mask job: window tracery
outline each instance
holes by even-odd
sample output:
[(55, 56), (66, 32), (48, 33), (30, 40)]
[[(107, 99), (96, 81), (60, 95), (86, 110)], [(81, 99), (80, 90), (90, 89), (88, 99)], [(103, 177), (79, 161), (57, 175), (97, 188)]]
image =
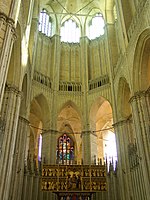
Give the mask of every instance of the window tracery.
[(57, 163), (62, 164), (71, 164), (73, 162), (74, 158), (74, 145), (72, 139), (68, 136), (66, 135), (68, 134), (64, 134), (58, 138), (57, 147)]
[(89, 24), (89, 28), (88, 32), (89, 30), (88, 35), (89, 39), (94, 39), (102, 35), (104, 35), (104, 27), (105, 25), (103, 17), (101, 13), (97, 13), (92, 19)]
[(40, 12), (39, 21), (39, 31), (46, 35), (47, 36), (51, 36), (52, 32), (52, 22), (51, 17), (50, 17), (45, 9), (44, 9)]
[(61, 27), (61, 41), (64, 42), (74, 43), (78, 43), (80, 38), (80, 30), (76, 22), (71, 19), (70, 19), (66, 21), (65, 21)]

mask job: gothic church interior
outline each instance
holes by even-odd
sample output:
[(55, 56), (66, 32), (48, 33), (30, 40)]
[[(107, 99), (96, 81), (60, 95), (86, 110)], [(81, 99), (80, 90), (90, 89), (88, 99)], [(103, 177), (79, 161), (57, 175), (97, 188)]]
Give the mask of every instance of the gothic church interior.
[[(141, 200), (149, 200), (150, 194), (150, 101), (150, 0), (144, 0), (25, 0), (5, 0), (0, 2), (0, 181), (0, 200), (7, 200)], [(64, 180), (58, 173), (55, 177), (51, 170), (44, 166), (58, 167), (56, 171), (61, 169), (62, 174), (65, 174), (67, 183), (61, 181), (58, 186), (58, 180)], [(48, 169), (49, 174), (56, 183), (55, 187), (53, 183), (47, 182), (45, 177)], [(82, 177), (74, 182), (73, 179), (80, 171), (85, 172)], [(97, 182), (105, 178), (105, 185)], [(90, 171), (89, 177), (83, 177)], [(104, 166), (106, 172), (102, 171)]]

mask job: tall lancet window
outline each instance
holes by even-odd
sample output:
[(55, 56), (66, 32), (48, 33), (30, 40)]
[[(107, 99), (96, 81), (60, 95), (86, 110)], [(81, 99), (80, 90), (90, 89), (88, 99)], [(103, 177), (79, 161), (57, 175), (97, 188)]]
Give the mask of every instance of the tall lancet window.
[(89, 30), (88, 35), (89, 39), (94, 39), (98, 37), (99, 37), (104, 34), (104, 27), (105, 25), (104, 20), (102, 14), (99, 13), (95, 15), (90, 22), (89, 26)]
[(46, 10), (43, 9), (40, 13), (39, 20), (39, 31), (41, 32), (47, 36), (51, 36), (52, 32), (52, 22), (51, 18), (48, 14)]
[(39, 146), (38, 151), (38, 161), (41, 161), (41, 157), (42, 149), (42, 135), (40, 133), (38, 140), (38, 148)]
[(72, 139), (68, 136), (66, 135), (68, 134), (63, 134), (62, 136), (58, 138), (57, 147), (57, 163), (62, 164), (71, 164), (73, 163), (74, 155), (74, 145)]
[(79, 43), (80, 35), (80, 30), (78, 26), (75, 21), (74, 21), (70, 19), (66, 21), (65, 21), (62, 26), (61, 29), (61, 40), (62, 42), (75, 43)]

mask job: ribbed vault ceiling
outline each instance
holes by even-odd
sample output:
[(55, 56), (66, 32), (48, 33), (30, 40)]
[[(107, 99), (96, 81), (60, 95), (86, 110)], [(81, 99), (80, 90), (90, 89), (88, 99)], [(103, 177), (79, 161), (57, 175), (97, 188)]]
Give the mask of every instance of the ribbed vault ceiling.
[(40, 1), (41, 9), (44, 8), (42, 7), (49, 9), (49, 11), (53, 12), (59, 15), (66, 15), (68, 14), (78, 16), (88, 16), (92, 9), (99, 9), (105, 16), (105, 11), (108, 10), (113, 10), (114, 2), (114, 0), (42, 0)]

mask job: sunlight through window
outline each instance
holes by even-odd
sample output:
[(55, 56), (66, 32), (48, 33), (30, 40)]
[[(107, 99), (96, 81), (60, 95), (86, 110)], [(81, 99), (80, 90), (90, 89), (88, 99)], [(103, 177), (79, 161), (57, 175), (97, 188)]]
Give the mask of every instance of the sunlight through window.
[(115, 167), (115, 163), (117, 160), (117, 154), (116, 143), (115, 134), (113, 132), (109, 131), (102, 137), (104, 137), (104, 141), (103, 145), (104, 151), (104, 155), (105, 159), (107, 158), (108, 163), (112, 162), (113, 159), (114, 165)]
[(78, 43), (80, 38), (80, 30), (76, 23), (72, 20), (71, 19), (66, 21), (65, 22), (61, 28), (61, 41), (65, 42), (74, 43)]
[(104, 27), (105, 25), (104, 20), (101, 14), (96, 14), (95, 17), (94, 16), (90, 23), (88, 36), (90, 40), (91, 39), (94, 39), (104, 34)]
[(38, 160), (41, 161), (41, 157), (42, 147), (42, 135), (40, 134), (38, 143), (39, 143), (38, 157)]
[(41, 14), (40, 12), (39, 21), (39, 31), (48, 36), (51, 36), (52, 25), (50, 16), (48, 15), (46, 10), (42, 10)]

